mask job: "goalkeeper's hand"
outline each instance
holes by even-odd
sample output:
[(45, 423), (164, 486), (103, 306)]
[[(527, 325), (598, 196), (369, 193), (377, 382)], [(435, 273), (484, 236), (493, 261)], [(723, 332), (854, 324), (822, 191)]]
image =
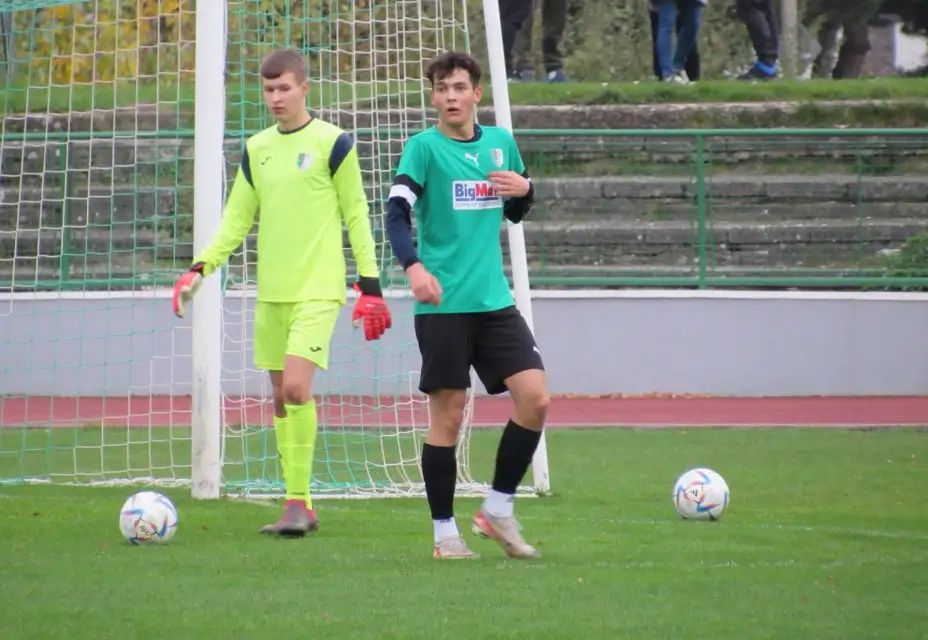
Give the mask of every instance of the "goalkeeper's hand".
[(196, 292), (203, 280), (203, 275), (204, 263), (199, 262), (194, 265), (178, 279), (174, 287), (172, 302), (175, 315), (180, 318), (184, 317), (186, 305)]
[(392, 317), (383, 297), (379, 281), (375, 278), (369, 278), (361, 277), (354, 287), (360, 294), (354, 306), (352, 317), (353, 326), (357, 328), (363, 325), (366, 340), (370, 341), (379, 339), (392, 325)]

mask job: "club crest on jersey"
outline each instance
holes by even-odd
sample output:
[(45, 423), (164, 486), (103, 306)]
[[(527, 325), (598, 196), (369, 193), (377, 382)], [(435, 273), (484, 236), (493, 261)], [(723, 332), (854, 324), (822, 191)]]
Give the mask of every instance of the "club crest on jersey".
[(297, 156), (297, 167), (301, 170), (308, 170), (312, 163), (312, 155), (308, 153), (299, 153)]
[(502, 206), (502, 199), (496, 193), (492, 184), (486, 181), (454, 181), (452, 185), (453, 205), (454, 210), (481, 210), (498, 208)]
[(497, 168), (501, 168), (503, 166), (504, 160), (503, 150), (499, 148), (495, 148), (490, 150), (491, 157), (494, 163)]

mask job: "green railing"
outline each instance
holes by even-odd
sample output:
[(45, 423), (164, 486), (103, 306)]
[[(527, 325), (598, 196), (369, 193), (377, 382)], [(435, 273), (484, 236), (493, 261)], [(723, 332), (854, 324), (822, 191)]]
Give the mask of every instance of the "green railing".
[[(849, 130), (735, 129), (731, 130), (517, 130), (516, 137), (537, 186), (538, 204), (524, 227), (533, 287), (727, 287), (928, 289), (928, 129)], [(2, 153), (13, 158), (22, 145), (22, 202), (2, 204), (0, 226), (17, 231), (0, 238), (0, 287), (30, 290), (125, 289), (168, 285), (192, 256), (192, 131), (178, 131), (5, 135)], [(376, 156), (398, 157), (403, 134), (397, 131), (361, 129), (357, 132), (370, 183), (382, 186), (371, 192), (377, 237), (384, 242), (381, 213), (391, 168), (368, 160)], [(250, 250), (232, 260), (228, 275), (233, 284), (246, 276), (242, 265), (255, 259)], [(229, 145), (230, 177), (238, 156), (235, 135)], [(384, 269), (387, 283), (403, 280), (395, 269)], [(27, 158), (39, 155), (45, 164), (32, 166)], [(5, 167), (0, 176), (9, 179), (12, 172)]]

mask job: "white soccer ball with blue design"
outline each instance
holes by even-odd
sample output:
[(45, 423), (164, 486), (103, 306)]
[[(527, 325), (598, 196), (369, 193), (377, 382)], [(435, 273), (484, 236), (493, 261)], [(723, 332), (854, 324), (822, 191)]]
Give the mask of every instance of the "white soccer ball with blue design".
[(694, 468), (683, 473), (676, 481), (673, 492), (673, 501), (676, 510), (681, 517), (688, 520), (718, 520), (727, 509), (730, 499), (729, 487), (723, 477), (715, 471), (707, 468)]
[(178, 517), (176, 507), (169, 498), (157, 492), (151, 491), (142, 491), (131, 496), (124, 504), (120, 512), (119, 521), (119, 527), (122, 534), (132, 544), (140, 545), (165, 543), (172, 538), (176, 531), (178, 524)]

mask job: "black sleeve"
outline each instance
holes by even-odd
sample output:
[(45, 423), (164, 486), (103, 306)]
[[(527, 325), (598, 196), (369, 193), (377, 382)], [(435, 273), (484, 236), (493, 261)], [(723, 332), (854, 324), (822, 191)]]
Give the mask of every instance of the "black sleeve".
[(389, 195), (386, 226), (387, 236), (396, 259), (404, 270), (411, 266), (419, 261), (412, 235), (412, 223), (411, 212), (414, 204), (423, 191), (422, 187), (406, 175), (399, 175), (394, 182)]
[(330, 175), (334, 177), (342, 163), (354, 146), (354, 142), (352, 136), (346, 132), (342, 132), (336, 140), (330, 153), (329, 162), (329, 167)]
[(253, 182), (250, 164), (250, 159), (247, 147), (246, 145), (243, 152), (241, 163), (241, 169), (245, 178), (251, 187), (254, 188), (254, 182)]
[(529, 180), (529, 190), (526, 195), (518, 198), (511, 198), (504, 204), (503, 213), (506, 219), (515, 224), (522, 222), (529, 212), (534, 202), (534, 186), (527, 172), (522, 175)]

